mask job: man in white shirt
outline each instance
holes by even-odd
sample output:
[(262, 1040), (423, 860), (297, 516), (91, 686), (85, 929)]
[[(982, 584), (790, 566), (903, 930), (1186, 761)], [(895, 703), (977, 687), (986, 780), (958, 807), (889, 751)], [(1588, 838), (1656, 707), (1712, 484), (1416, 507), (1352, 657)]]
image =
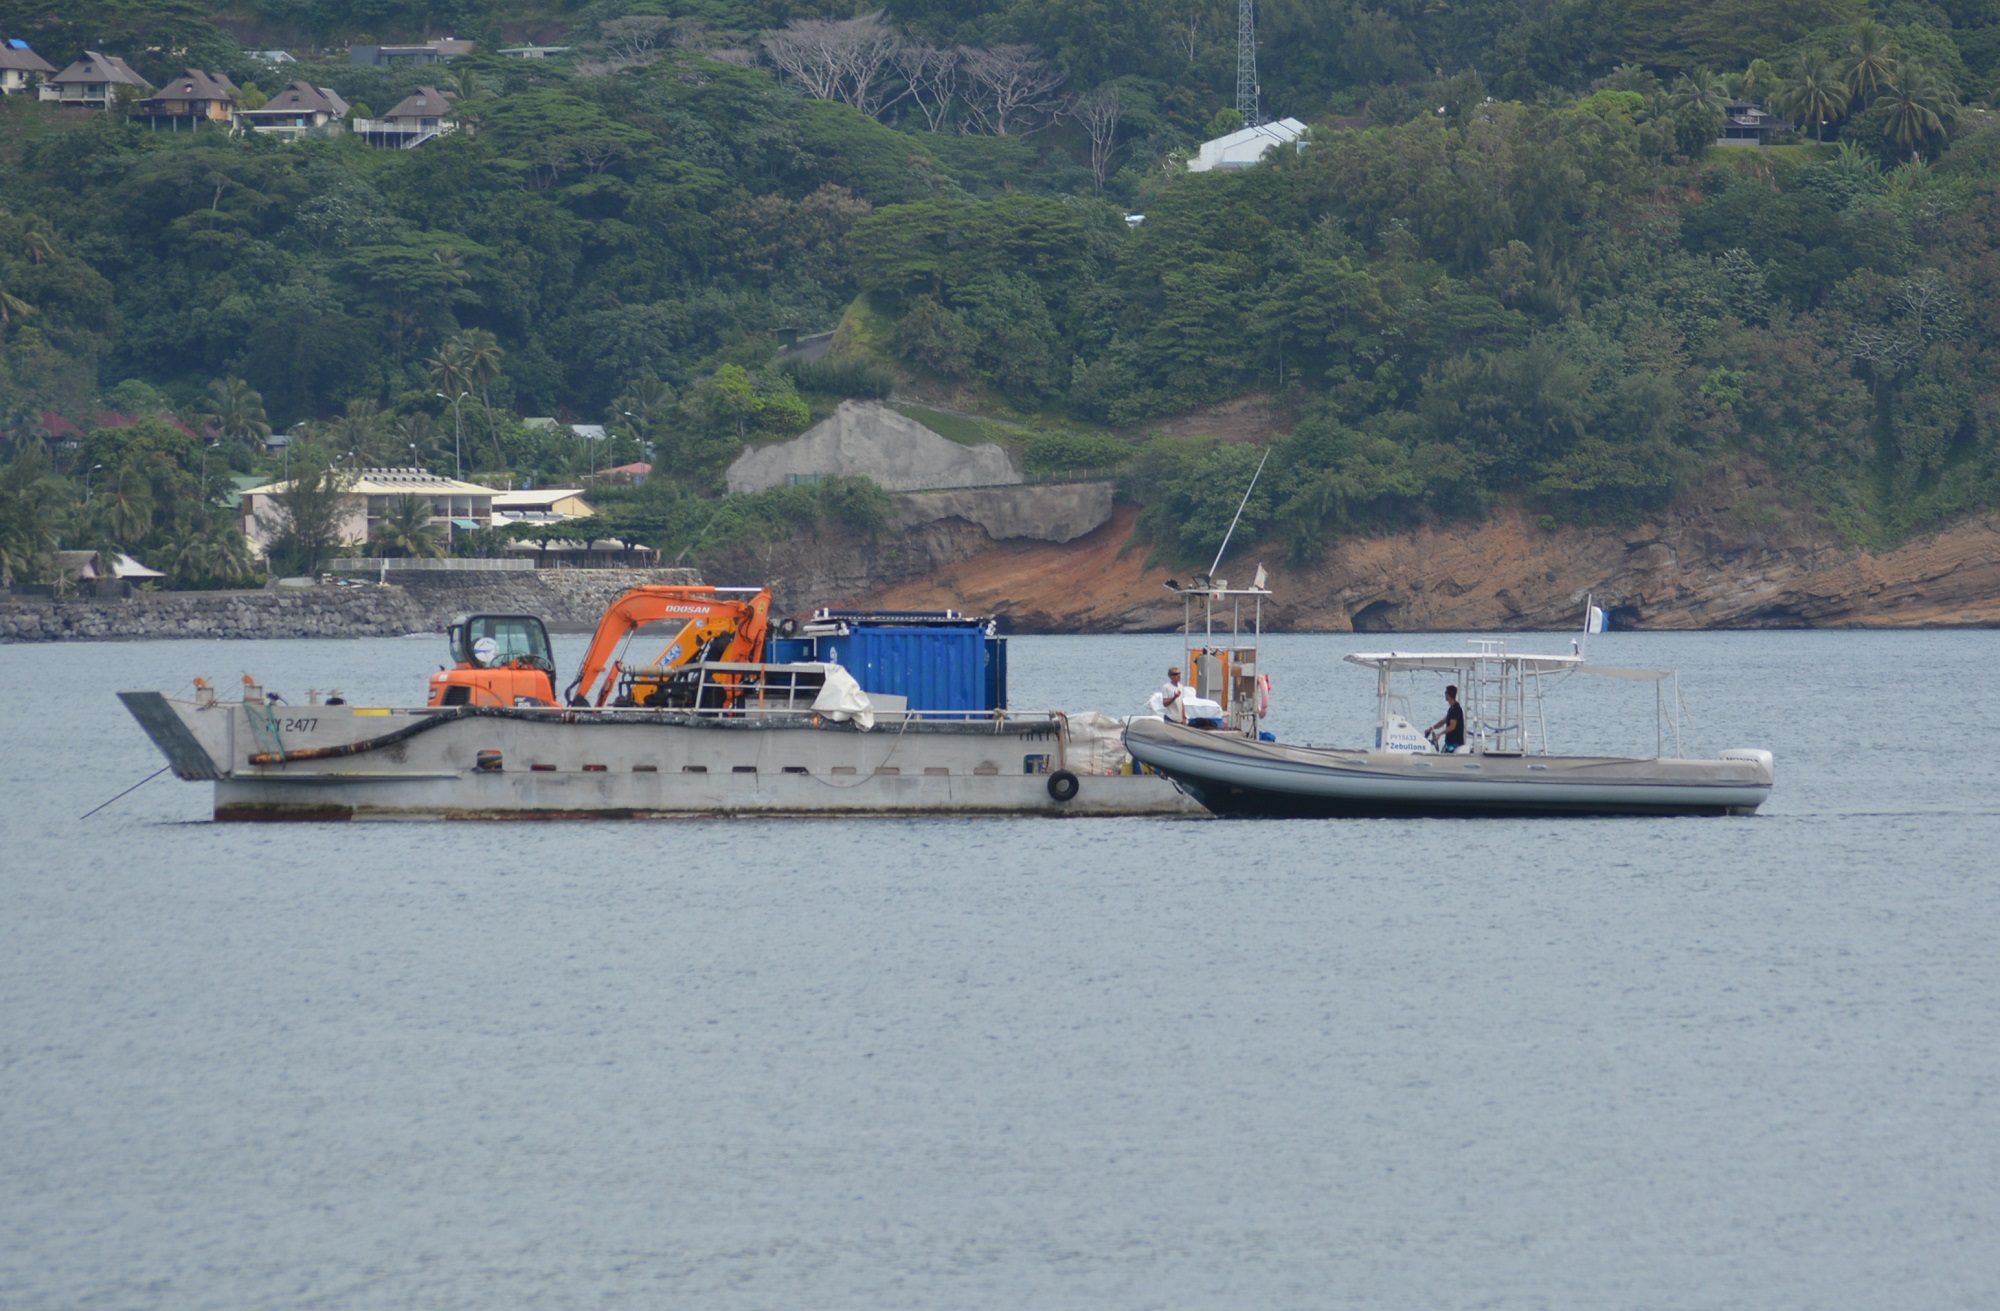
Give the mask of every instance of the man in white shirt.
[(1182, 670), (1178, 665), (1169, 668), (1166, 681), (1162, 686), (1159, 693), (1163, 716), (1185, 722), (1185, 709), (1182, 700), (1186, 690), (1181, 682)]

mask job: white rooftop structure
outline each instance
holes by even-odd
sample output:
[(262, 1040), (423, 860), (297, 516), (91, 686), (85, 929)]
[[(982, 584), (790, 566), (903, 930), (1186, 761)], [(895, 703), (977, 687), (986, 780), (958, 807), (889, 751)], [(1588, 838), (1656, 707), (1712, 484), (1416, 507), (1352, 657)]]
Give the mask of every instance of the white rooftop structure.
[(1307, 130), (1306, 124), (1293, 117), (1243, 129), (1204, 143), (1187, 165), (1190, 172), (1247, 168), (1259, 163), (1267, 152), (1282, 145), (1297, 145)]
[(108, 561), (104, 552), (89, 550), (62, 550), (56, 552), (57, 564), (66, 573), (72, 574), (86, 581), (100, 581), (134, 579), (158, 579), (166, 577), (165, 573), (148, 567), (122, 552), (112, 552)]
[(553, 488), (512, 490), (494, 493), (492, 504), (494, 524), (501, 525), (520, 523), (549, 523), (590, 516), (596, 512), (584, 500), (584, 488)]

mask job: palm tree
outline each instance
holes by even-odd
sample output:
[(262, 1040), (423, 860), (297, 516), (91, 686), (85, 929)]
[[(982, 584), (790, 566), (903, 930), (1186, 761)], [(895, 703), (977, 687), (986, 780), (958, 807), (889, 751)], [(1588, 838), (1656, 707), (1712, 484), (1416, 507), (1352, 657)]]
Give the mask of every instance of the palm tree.
[(1851, 99), (1866, 99), (1893, 85), (1897, 77), (1897, 48), (1885, 28), (1870, 18), (1856, 24), (1844, 81)]
[(424, 498), (414, 494), (405, 494), (398, 497), (372, 530), (370, 548), (385, 556), (405, 556), (413, 558), (435, 558), (443, 553), (443, 546), (432, 523), (431, 506)]
[(213, 544), (212, 565), (215, 572), (210, 576), (229, 581), (234, 581), (250, 577), (256, 570), (257, 563), (248, 541), (240, 527), (232, 523), (214, 528), (211, 533)]
[(462, 345), (454, 338), (444, 342), (426, 363), (428, 380), (441, 392), (449, 397), (471, 390), (466, 375), (466, 356)]
[(13, 459), (0, 468), (0, 583), (39, 578), (46, 572), (51, 556), (59, 541), (53, 508), (59, 491), (39, 442), (27, 442)]
[(490, 399), (490, 386), (501, 378), (504, 352), (493, 333), (484, 329), (466, 329), (454, 335), (446, 344), (447, 349), (456, 348), (467, 388), (477, 388), (489, 422), (489, 430), (498, 459), (504, 462)]
[(1718, 114), (1726, 113), (1729, 97), (1726, 86), (1718, 75), (1708, 70), (1696, 70), (1692, 73), (1683, 73), (1674, 82), (1668, 101), (1674, 110), (1693, 109), (1702, 112)]
[(417, 467), (428, 466), (437, 444), (438, 434), (436, 421), (427, 413), (417, 411), (395, 419), (389, 426), (389, 433), (396, 447), (398, 460), (407, 458)]
[(1615, 66), (1602, 80), (1603, 89), (1631, 92), (1647, 97), (1659, 89), (1658, 79), (1648, 70), (1638, 64), (1626, 63)]
[(213, 427), (219, 437), (252, 446), (262, 442), (272, 431), (260, 394), (239, 377), (213, 381), (197, 416)]
[(1944, 135), (1946, 123), (1956, 114), (1958, 103), (1956, 90), (1949, 82), (1919, 65), (1906, 64), (1899, 80), (1888, 87), (1882, 99), (1890, 110), (1883, 134), (1901, 150), (1907, 148), (1912, 162), (1918, 161), (1920, 145)]
[(625, 391), (613, 401), (614, 421), (618, 417), (627, 418), (642, 440), (651, 440), (653, 426), (674, 407), (677, 399), (673, 387), (659, 378), (648, 365), (629, 383)]
[(108, 477), (96, 499), (96, 511), (104, 531), (113, 541), (125, 546), (134, 545), (153, 528), (155, 504), (151, 482), (147, 472), (135, 463), (127, 462)]
[(192, 525), (168, 541), (153, 557), (175, 586), (191, 582), (234, 581), (250, 576), (255, 567), (246, 539), (235, 525), (210, 523)]
[(191, 526), (169, 539), (153, 557), (168, 576), (169, 583), (177, 587), (184, 583), (209, 579), (214, 576), (214, 557), (213, 544), (206, 529), (200, 526)]
[(395, 442), (390, 422), (373, 400), (358, 398), (348, 402), (344, 414), (330, 425), (329, 437), (336, 450), (352, 453), (359, 460), (378, 467), (391, 467), (399, 464), (406, 452)]
[(1802, 59), (1791, 82), (1778, 102), (1781, 112), (1799, 124), (1812, 123), (1816, 142), (1823, 143), (1823, 129), (1829, 119), (1837, 122), (1844, 118), (1851, 100), (1841, 68), (1832, 59), (1822, 57)]
[(10, 324), (15, 316), (26, 317), (35, 312), (35, 307), (24, 299), (8, 290), (4, 284), (0, 284), (0, 328)]
[(26, 221), (19, 238), (19, 249), (21, 257), (31, 264), (38, 265), (55, 255), (55, 246), (52, 238), (40, 219), (31, 218)]
[(431, 257), (439, 269), (443, 280), (453, 286), (461, 286), (470, 279), (470, 274), (466, 269), (462, 252), (453, 247), (440, 245), (433, 250)]

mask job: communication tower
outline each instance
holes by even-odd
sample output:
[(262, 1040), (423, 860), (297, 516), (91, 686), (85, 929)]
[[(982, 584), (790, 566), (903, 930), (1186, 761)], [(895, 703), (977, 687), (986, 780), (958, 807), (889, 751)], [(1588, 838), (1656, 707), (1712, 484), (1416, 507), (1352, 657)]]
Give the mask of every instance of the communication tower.
[(1239, 45), (1238, 56), (1236, 107), (1242, 116), (1246, 127), (1260, 126), (1262, 122), (1259, 106), (1260, 92), (1256, 67), (1254, 13), (1254, 0), (1239, 0), (1238, 41)]

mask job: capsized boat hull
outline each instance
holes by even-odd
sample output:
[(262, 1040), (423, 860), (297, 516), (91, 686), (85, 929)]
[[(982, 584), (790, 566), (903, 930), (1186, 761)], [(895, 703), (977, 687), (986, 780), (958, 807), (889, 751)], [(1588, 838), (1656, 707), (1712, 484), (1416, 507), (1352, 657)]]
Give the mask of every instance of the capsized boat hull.
[(1753, 813), (1768, 797), (1773, 782), (1769, 762), (1753, 759), (1679, 760), (1585, 757), (1390, 753), (1304, 747), (1255, 741), (1233, 733), (1197, 730), (1164, 721), (1140, 719), (1126, 726), (1124, 743), (1134, 759), (1175, 780), (1207, 809), (1219, 815), (1302, 817), (1633, 815), (1720, 815)]
[[(1065, 725), (1044, 717), (878, 723), (871, 732), (810, 717), (716, 719), (669, 711), (452, 708), (287, 707), (220, 702), (209, 705), (133, 691), (119, 696), (183, 780), (212, 780), (217, 820), (530, 819), (713, 816), (938, 815), (1200, 815), (1203, 811), (1166, 777), (1099, 774), (1082, 766)], [(1066, 765), (1075, 778), (1072, 795), (1057, 775)]]

